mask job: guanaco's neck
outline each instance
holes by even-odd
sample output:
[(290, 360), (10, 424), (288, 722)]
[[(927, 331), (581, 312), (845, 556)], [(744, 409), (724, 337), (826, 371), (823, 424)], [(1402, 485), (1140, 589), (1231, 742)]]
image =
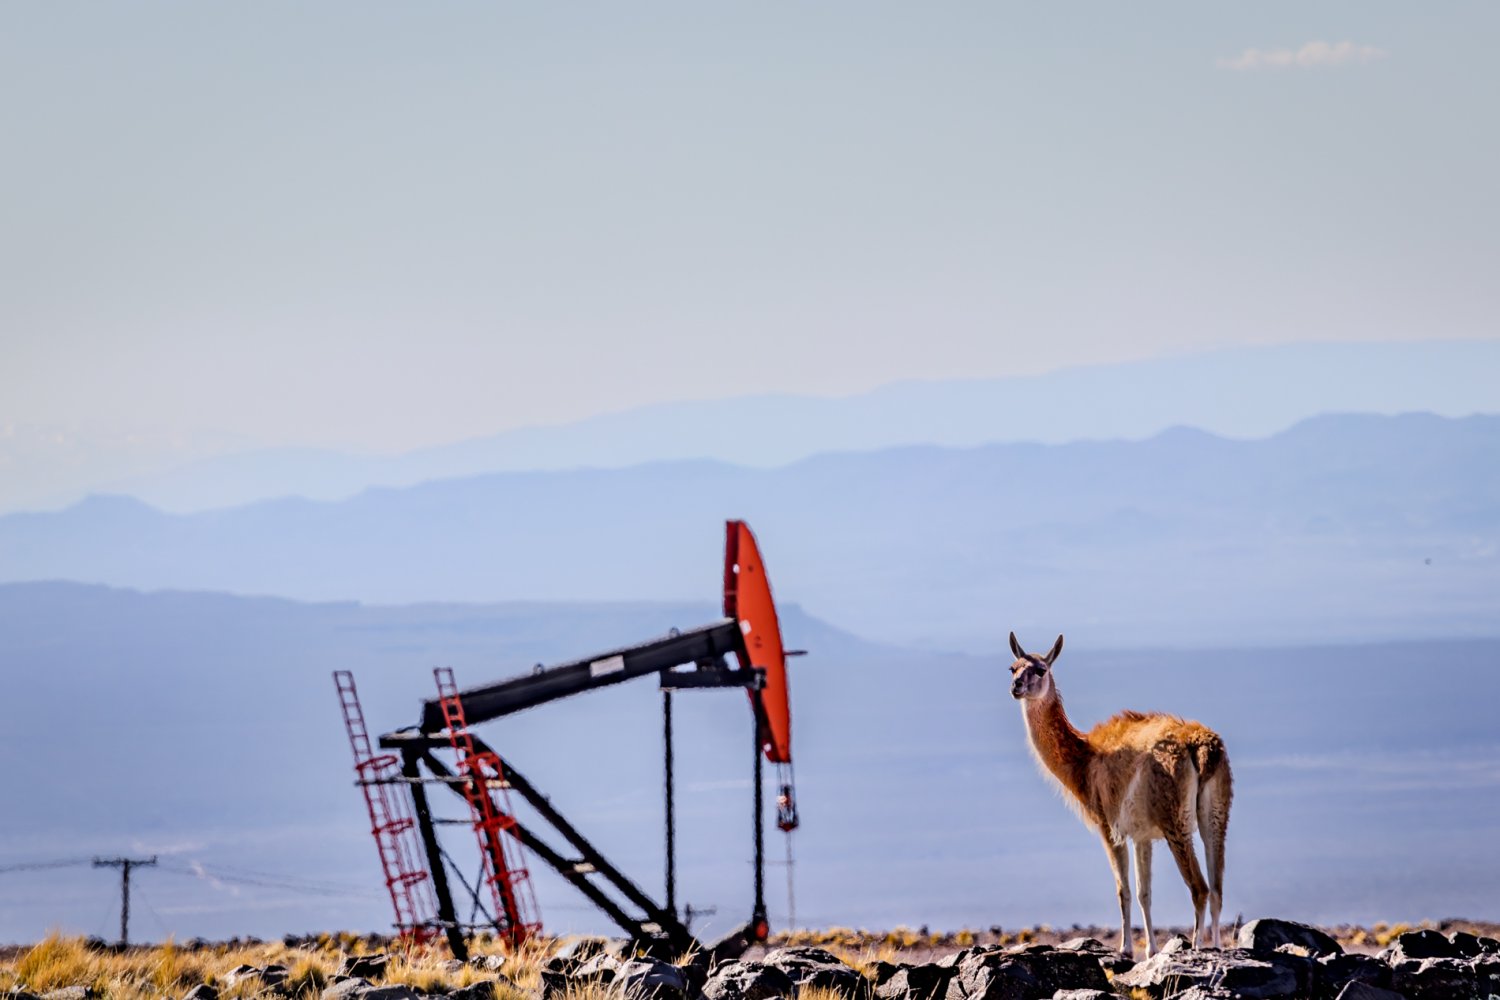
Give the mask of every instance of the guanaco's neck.
[(1023, 702), (1023, 712), (1031, 745), (1039, 760), (1067, 791), (1082, 803), (1086, 803), (1087, 769), (1093, 751), (1081, 733), (1072, 726), (1065, 712), (1060, 695), (1054, 688), (1043, 697)]

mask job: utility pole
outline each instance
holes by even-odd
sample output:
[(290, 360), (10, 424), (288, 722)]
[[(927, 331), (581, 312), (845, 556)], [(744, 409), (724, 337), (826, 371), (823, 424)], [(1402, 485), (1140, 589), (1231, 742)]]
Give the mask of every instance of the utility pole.
[(130, 875), (132, 867), (148, 867), (157, 865), (157, 858), (154, 854), (148, 859), (132, 859), (123, 857), (107, 858), (94, 857), (92, 864), (95, 868), (111, 867), (120, 868), (122, 877), (122, 901), (120, 943), (122, 947), (129, 944), (128, 933), (130, 889)]

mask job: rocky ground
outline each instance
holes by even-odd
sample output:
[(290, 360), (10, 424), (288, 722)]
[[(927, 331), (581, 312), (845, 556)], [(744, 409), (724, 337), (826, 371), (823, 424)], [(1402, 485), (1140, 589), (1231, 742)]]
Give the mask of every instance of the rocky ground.
[(1002, 1000), (1216, 1000), (1278, 998), (1321, 1000), (1489, 1000), (1500, 995), (1500, 945), (1494, 925), (1321, 929), (1287, 921), (1263, 918), (1236, 929), (1230, 948), (1194, 950), (1179, 936), (1166, 941), (1152, 958), (1133, 962), (1100, 942), (1104, 932), (1075, 934), (1043, 928), (936, 935), (906, 930), (875, 936), (836, 931), (790, 934), (737, 960), (714, 964), (699, 955), (671, 963), (632, 953), (620, 943), (594, 938), (532, 943), (515, 954), (491, 946), (464, 963), (437, 952), (376, 951), (390, 942), (346, 937), (289, 938), (277, 944), (206, 942), (122, 951), (56, 936), (35, 946), (0, 952), (0, 1000), (424, 1000)]

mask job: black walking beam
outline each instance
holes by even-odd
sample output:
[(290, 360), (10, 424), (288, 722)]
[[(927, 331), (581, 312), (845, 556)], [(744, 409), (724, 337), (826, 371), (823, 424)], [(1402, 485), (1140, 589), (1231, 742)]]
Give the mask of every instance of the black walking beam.
[[(467, 724), (471, 726), (551, 701), (687, 664), (718, 665), (725, 657), (742, 649), (742, 637), (738, 623), (729, 618), (718, 622), (672, 634), (640, 644), (617, 649), (584, 660), (545, 668), (490, 685), (459, 691), (459, 697)], [(426, 700), (418, 728), (427, 733), (440, 732), (446, 725), (439, 700)]]

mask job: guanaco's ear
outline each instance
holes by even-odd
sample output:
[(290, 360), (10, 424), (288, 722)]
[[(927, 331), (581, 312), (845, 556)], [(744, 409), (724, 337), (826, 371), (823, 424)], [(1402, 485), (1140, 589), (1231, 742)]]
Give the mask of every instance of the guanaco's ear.
[(1049, 667), (1050, 667), (1062, 650), (1064, 641), (1064, 637), (1060, 634), (1051, 650), (1044, 658)]
[(1019, 642), (1013, 630), (1009, 635), (1010, 647), (1017, 659), (1021, 659), (1027, 657)]

